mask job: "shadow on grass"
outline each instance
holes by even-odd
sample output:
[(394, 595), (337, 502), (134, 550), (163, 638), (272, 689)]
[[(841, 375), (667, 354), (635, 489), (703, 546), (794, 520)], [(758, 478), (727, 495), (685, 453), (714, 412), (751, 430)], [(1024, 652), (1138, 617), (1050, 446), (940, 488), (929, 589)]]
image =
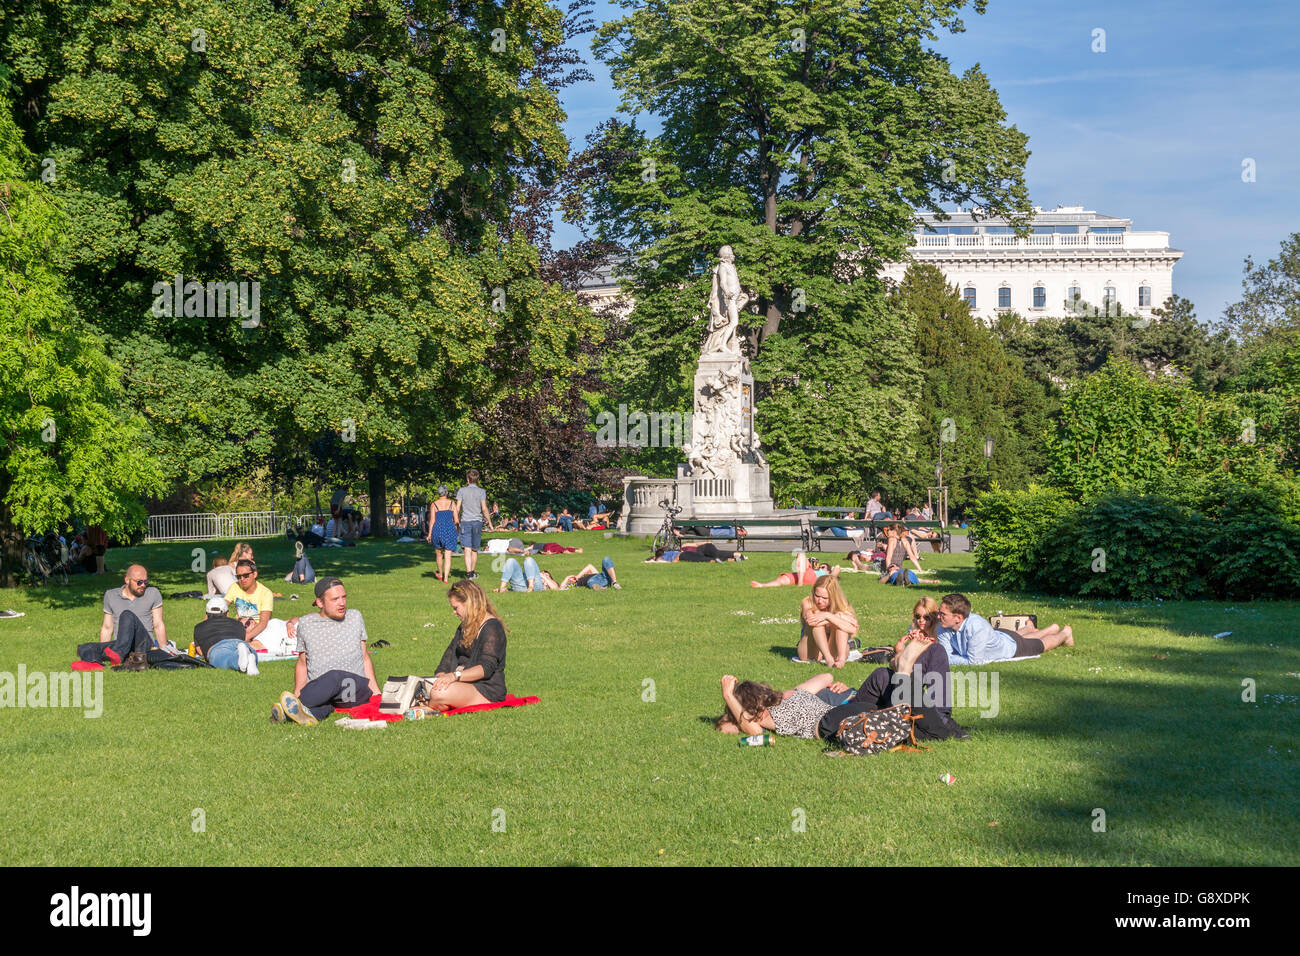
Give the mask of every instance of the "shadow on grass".
[[(24, 590), (25, 596), (51, 609), (67, 609), (99, 603), (105, 590), (120, 586), (130, 565), (138, 563), (147, 568), (151, 585), (158, 587), (165, 599), (168, 594), (206, 589), (205, 572), (218, 555), (229, 555), (236, 543), (232, 540), (146, 544), (130, 548), (110, 548), (106, 560), (106, 573), (99, 575), (73, 575), (68, 586), (49, 585)], [(390, 539), (361, 540), (354, 548), (310, 548), (305, 552), (318, 576), (335, 575), (345, 579), (351, 575), (380, 575), (434, 561), (432, 550), (422, 543), (399, 544)], [(282, 579), (292, 568), (295, 558), (294, 542), (287, 538), (250, 539), (259, 567), (259, 580), (273, 591), (285, 591), (286, 587), (310, 589), (310, 585), (292, 585)], [(194, 569), (196, 564), (203, 568), (202, 572)]]
[[(1160, 862), (1207, 866), (1240, 865), (1252, 860), (1277, 864), (1295, 857), (1295, 836), (1285, 837), (1280, 822), (1293, 819), (1299, 800), (1281, 776), (1294, 761), (1282, 755), (1283, 742), (1294, 740), (1299, 721), (1294, 712), (1273, 708), (1275, 720), (1261, 720), (1261, 709), (1242, 702), (1236, 680), (1225, 670), (1221, 688), (1199, 681), (1165, 685), (1144, 683), (1131, 677), (1116, 682), (1098, 678), (1062, 677), (1020, 670), (1003, 682), (1002, 705), (1016, 688), (1035, 687), (1034, 699), (1054, 702), (1049, 712), (971, 721), (972, 729), (1022, 737), (1026, 748), (1060, 738), (1087, 749), (1093, 743), (1105, 746), (1080, 760), (1097, 768), (1085, 793), (1068, 804), (1045, 799), (1021, 807), (1024, 824), (1014, 834), (989, 831), (988, 841), (1010, 850), (1056, 858), (1142, 856), (1152, 845), (1178, 845), (1178, 858)], [(1278, 825), (1270, 834), (1242, 811), (1247, 809)], [(1106, 831), (1092, 828), (1096, 810), (1105, 811)], [(1062, 827), (1062, 818), (1077, 821), (1077, 830)], [(1116, 841), (1098, 854), (1099, 840)]]

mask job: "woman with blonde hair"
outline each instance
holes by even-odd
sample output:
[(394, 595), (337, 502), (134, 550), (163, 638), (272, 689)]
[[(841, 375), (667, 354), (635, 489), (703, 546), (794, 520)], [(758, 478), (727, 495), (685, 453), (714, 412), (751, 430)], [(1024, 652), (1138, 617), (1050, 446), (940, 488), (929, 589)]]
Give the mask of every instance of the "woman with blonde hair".
[(251, 561), (255, 560), (252, 547), (248, 544), (244, 542), (238, 542), (235, 546), (229, 558), (229, 565), (233, 567), (236, 566), (239, 560), (244, 559)]
[(848, 658), (850, 638), (858, 633), (858, 622), (852, 606), (844, 595), (839, 583), (838, 574), (832, 573), (816, 580), (809, 595), (801, 602), (801, 631), (796, 653), (797, 660), (809, 661), (809, 638), (819, 651), (815, 659), (835, 668), (843, 668)]
[(504, 676), (506, 656), (506, 631), (487, 595), (476, 583), (470, 580), (460, 580), (447, 591), (450, 607), (461, 623), (439, 664), (429, 692), (429, 708), (437, 711), (503, 701), (507, 695)]

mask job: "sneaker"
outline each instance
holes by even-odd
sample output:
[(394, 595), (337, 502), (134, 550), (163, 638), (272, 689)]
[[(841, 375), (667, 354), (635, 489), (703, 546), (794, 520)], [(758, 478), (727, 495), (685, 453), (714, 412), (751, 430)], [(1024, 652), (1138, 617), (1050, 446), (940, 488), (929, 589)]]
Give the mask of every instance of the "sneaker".
[(304, 726), (316, 725), (318, 721), (310, 712), (305, 709), (297, 697), (291, 692), (284, 692), (280, 699), (280, 704), (287, 718)]
[(270, 721), (273, 723), (284, 723), (287, 718), (283, 707), (281, 703), (277, 702), (271, 707)]
[(622, 590), (621, 584), (614, 582), (611, 586), (614, 590)]
[(260, 672), (257, 663), (257, 652), (251, 648), (249, 648), (247, 667), (244, 672), (250, 676), (258, 676)]
[(477, 580), (478, 576), (477, 572), (470, 572), (467, 576), (467, 580)]
[(247, 669), (249, 665), (249, 654), (251, 649), (249, 645), (241, 641), (237, 649), (237, 669), (241, 672), (247, 673)]

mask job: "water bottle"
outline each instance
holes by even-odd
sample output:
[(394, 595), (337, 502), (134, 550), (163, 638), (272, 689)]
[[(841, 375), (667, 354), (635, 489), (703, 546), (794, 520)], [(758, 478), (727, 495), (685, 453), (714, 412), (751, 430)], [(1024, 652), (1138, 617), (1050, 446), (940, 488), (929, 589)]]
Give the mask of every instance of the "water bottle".
[(775, 738), (772, 734), (765, 733), (763, 734), (740, 737), (739, 745), (742, 747), (751, 746), (755, 747), (770, 746), (774, 746)]
[(404, 712), (403, 717), (404, 720), (417, 720), (424, 719), (427, 715), (425, 711), (417, 709), (410, 709)]

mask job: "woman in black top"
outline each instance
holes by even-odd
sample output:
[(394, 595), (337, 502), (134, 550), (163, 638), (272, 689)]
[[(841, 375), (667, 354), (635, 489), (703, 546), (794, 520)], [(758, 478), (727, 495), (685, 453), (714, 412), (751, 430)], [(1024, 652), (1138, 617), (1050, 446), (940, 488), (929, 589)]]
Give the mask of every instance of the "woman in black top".
[(462, 580), (453, 585), (448, 592), (450, 607), (462, 623), (440, 662), (429, 695), (429, 707), (440, 711), (480, 704), (502, 702), (507, 695), (504, 676), (506, 653), (506, 635), (504, 627), (483, 590), (474, 581)]

